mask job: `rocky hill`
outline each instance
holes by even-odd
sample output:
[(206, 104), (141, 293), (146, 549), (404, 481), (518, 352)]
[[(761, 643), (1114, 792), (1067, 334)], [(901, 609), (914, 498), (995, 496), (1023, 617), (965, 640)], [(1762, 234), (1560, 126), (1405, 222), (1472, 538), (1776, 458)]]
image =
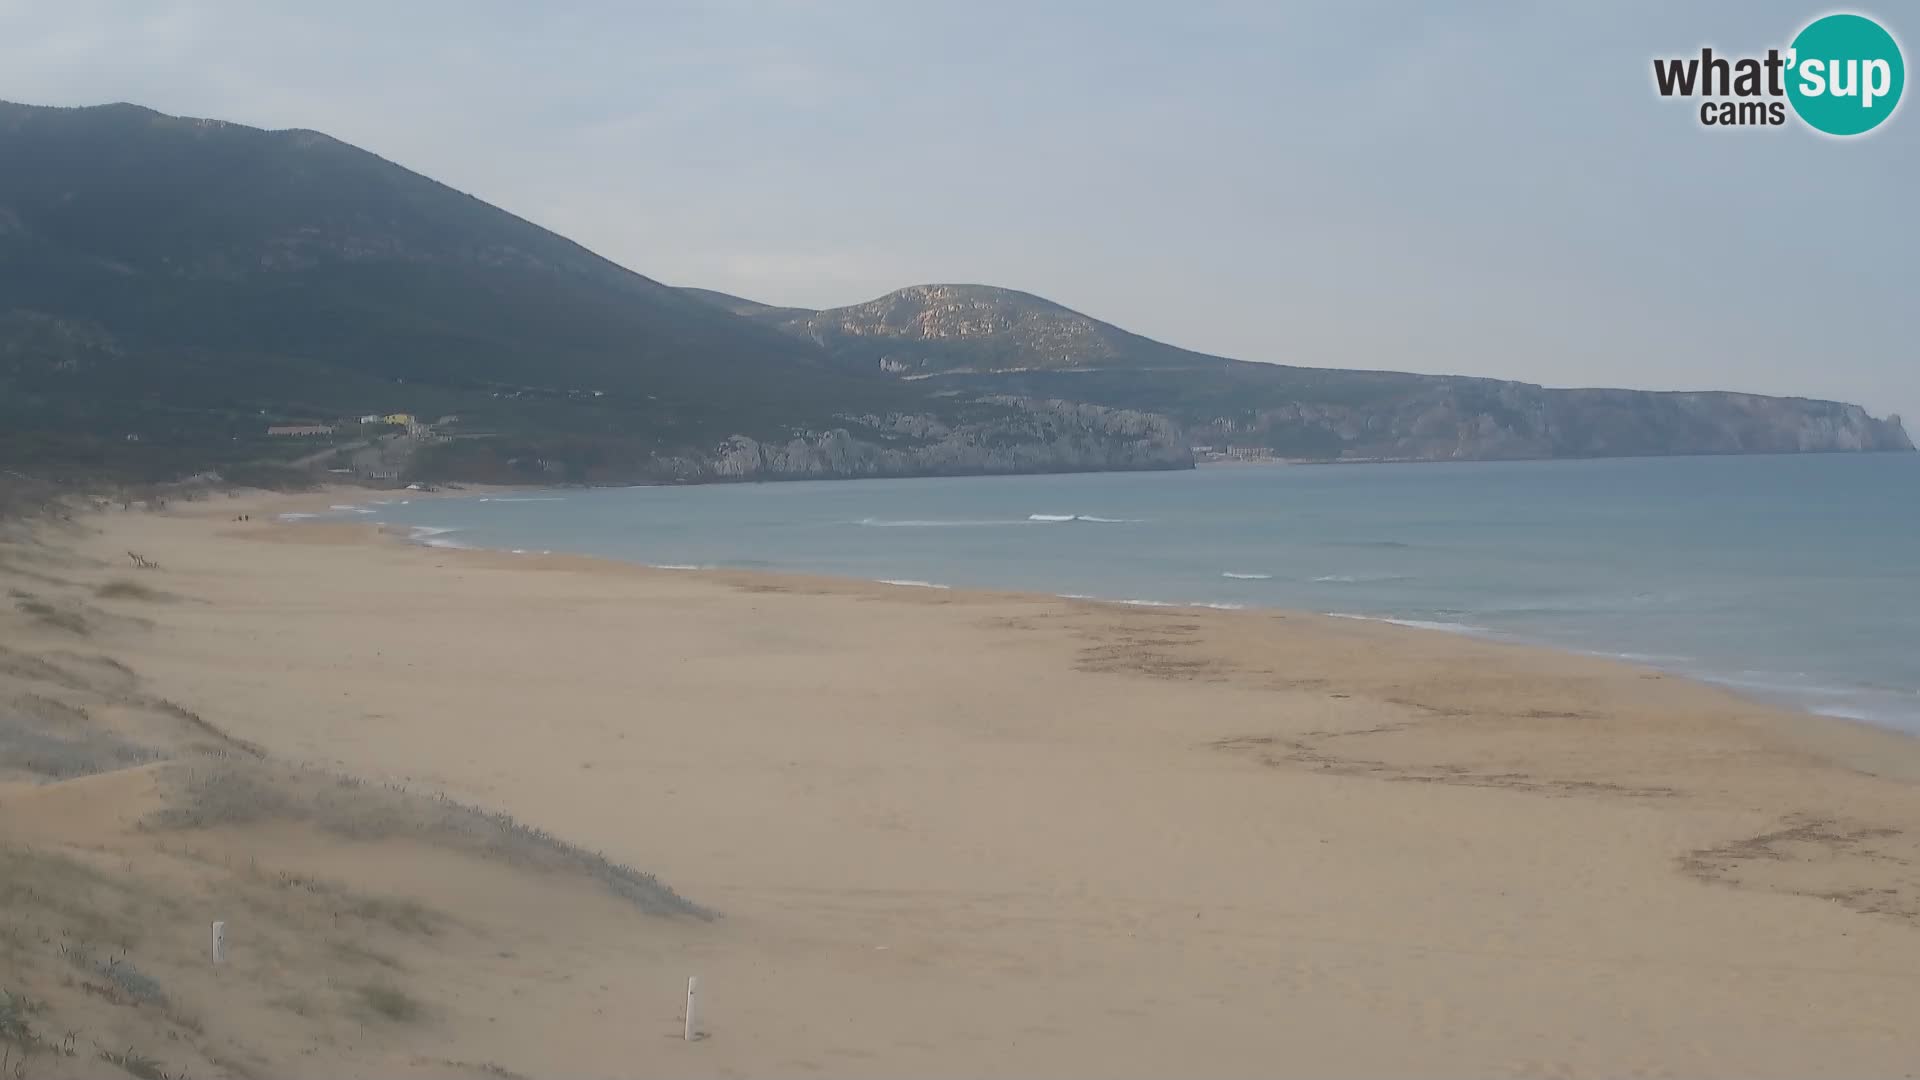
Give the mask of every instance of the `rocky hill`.
[(966, 393), (995, 393), (1068, 400), (1165, 415), (1180, 425), (1195, 445), (1251, 449), (1310, 460), (1485, 459), (1724, 453), (1912, 450), (1898, 417), (1876, 420), (1857, 405), (1723, 392), (1672, 393), (1603, 389), (1551, 389), (1532, 384), (1464, 377), (1327, 369), (1247, 362), (1185, 350), (1143, 337), (1027, 293), (978, 285), (925, 285), (902, 289), (867, 303), (815, 312), (775, 307), (732, 297), (712, 302), (822, 348), (846, 368)]
[(1221, 361), (1145, 339), (1031, 294), (978, 285), (924, 285), (902, 289), (867, 303), (817, 312), (769, 307), (735, 299), (731, 309), (818, 343), (839, 357), (895, 374), (1052, 370), (1092, 370), (1111, 365), (1193, 367)]

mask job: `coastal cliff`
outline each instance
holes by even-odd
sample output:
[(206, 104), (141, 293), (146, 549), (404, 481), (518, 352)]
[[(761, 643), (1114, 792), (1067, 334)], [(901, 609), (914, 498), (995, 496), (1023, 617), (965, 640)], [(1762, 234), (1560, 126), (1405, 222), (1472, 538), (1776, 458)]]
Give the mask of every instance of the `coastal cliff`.
[(999, 399), (985, 403), (1006, 410), (996, 417), (959, 424), (924, 415), (850, 417), (847, 427), (796, 433), (787, 439), (761, 440), (742, 434), (731, 435), (705, 454), (691, 452), (653, 457), (644, 468), (650, 478), (682, 481), (825, 478), (1187, 469), (1195, 460), (1179, 430), (1163, 417), (1127, 410), (1114, 410), (1070, 402)]
[(1714, 454), (1903, 451), (1914, 449), (1898, 415), (1876, 420), (1859, 406), (1844, 403), (1721, 392), (1657, 392), (1608, 389), (1551, 389), (1529, 384), (1429, 377), (1423, 387), (1363, 404), (1298, 401), (1198, 419), (1187, 428), (1195, 443), (1219, 447), (1264, 447), (1286, 456), (1314, 459), (1473, 460)]

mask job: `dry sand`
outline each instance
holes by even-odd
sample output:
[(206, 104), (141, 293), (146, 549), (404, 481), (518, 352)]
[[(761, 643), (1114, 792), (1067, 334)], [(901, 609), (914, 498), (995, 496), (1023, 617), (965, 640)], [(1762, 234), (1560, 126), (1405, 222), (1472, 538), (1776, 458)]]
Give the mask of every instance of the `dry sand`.
[[(647, 915), (566, 867), (544, 872), (404, 831), (261, 819), (171, 834), (150, 824), (180, 791), (150, 764), (67, 781), (0, 784), (0, 850), (69, 857), (82, 873), (178, 879), (178, 895), (138, 918), (201, 1030), (166, 1042), (201, 1075), (477, 1074), (478, 1066), (530, 1075), (1912, 1075), (1920, 1042), (1920, 743), (1868, 728), (1773, 710), (1698, 684), (1611, 662), (1313, 615), (1145, 608), (782, 576), (649, 570), (579, 559), (410, 547), (365, 526), (274, 523), (286, 500), (260, 497), (97, 515), (59, 541), (71, 557), (39, 569), (16, 558), (7, 581), (80, 617), (79, 629), (15, 611), (0, 626), (15, 659), (110, 656), (149, 702), (163, 699), (277, 762), (327, 770), (499, 810), (661, 879), (722, 918)], [(274, 913), (275, 955), (241, 952), (217, 978), (192, 964), (206, 910), (247, 904), (248, 892), (322, 900)], [(707, 1039), (681, 1041), (679, 1003), (688, 974), (701, 976)], [(47, 986), (46, 943), (17, 933), (12, 962)], [(387, 977), (420, 1009), (394, 1018), (365, 987)], [(131, 579), (167, 597), (95, 596), (99, 584)], [(381, 976), (353, 948), (391, 959)], [(160, 568), (130, 571), (129, 548)]]

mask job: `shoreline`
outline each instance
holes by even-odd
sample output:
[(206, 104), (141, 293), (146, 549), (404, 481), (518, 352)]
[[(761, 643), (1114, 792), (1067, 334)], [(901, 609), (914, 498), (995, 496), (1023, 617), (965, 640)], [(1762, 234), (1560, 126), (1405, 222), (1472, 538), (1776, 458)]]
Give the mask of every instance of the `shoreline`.
[[(1376, 623), (1267, 609), (1150, 608), (1025, 593), (924, 588), (764, 571), (674, 571), (609, 560), (422, 547), (368, 522), (278, 522), (272, 514), (347, 500), (323, 492), (237, 497), (89, 517), (64, 535), (70, 596), (87, 598), (88, 638), (40, 625), (12, 640), (51, 662), (97, 651), (164, 699), (284, 764), (479, 806), (646, 872), (721, 918), (713, 923), (649, 922), (488, 866), (479, 887), (431, 892), (442, 862), (348, 835), (291, 840), (280, 830), (215, 849), (432, 901), (456, 929), (395, 949), (431, 1021), (403, 1028), (350, 1015), (319, 1044), (270, 1007), (260, 1018), (261, 1074), (396, 1073), (395, 1061), (487, 1061), (523, 1075), (1248, 1074), (1286, 1067), (1325, 1076), (1897, 1073), (1920, 1054), (1909, 1008), (1920, 972), (1920, 743), (1893, 732), (1756, 705), (1725, 690), (1617, 661)], [(144, 796), (115, 774), (0, 791), (0, 830), (49, 851), (144, 852), (146, 833), (58, 835)], [(684, 1043), (673, 1010), (691, 974), (707, 995), (710, 1038)], [(198, 924), (177, 974), (142, 949), (142, 967), (184, 981), (207, 929)], [(165, 599), (103, 598), (122, 579)], [(127, 549), (159, 566), (129, 571)]]
[[(840, 580), (903, 587), (982, 592), (1090, 602), (1145, 608), (1264, 612), (1373, 622), (1478, 641), (1519, 646), (1622, 663), (1709, 686), (1761, 707), (1786, 710), (1808, 718), (1860, 725), (1912, 739), (1920, 739), (1920, 728), (1894, 717), (1832, 711), (1816, 706), (1813, 694), (1796, 695), (1785, 687), (1768, 691), (1746, 685), (1731, 673), (1669, 663), (1626, 650), (1549, 641), (1506, 630), (1433, 621), (1404, 615), (1324, 611), (1264, 603), (1257, 601), (1177, 601), (965, 585), (918, 579), (898, 579), (824, 574), (798, 569), (761, 569), (734, 571), (722, 566), (648, 563), (635, 559), (560, 551), (479, 547), (459, 541), (436, 542), (423, 532), (432, 526), (385, 524), (381, 527), (400, 542), (439, 549), (487, 551), (527, 558), (561, 555), (684, 573), (759, 573)], [(409, 497), (462, 498), (538, 497), (550, 488), (476, 485), (461, 490), (409, 493)], [(326, 519), (329, 511), (342, 511), (338, 499), (366, 489), (343, 487), (285, 496), (294, 499), (311, 499), (293, 512)]]
[[(1733, 686), (1611, 652), (1591, 651), (1539, 642), (1496, 631), (1454, 630), (1396, 617), (1316, 611), (1249, 604), (1240, 607), (1112, 598), (815, 573), (796, 570), (736, 569), (715, 566), (651, 564), (619, 558), (551, 550), (533, 551), (432, 543), (404, 531), (419, 527), (346, 519), (320, 520), (343, 497), (373, 489), (329, 485), (307, 492), (228, 491), (224, 497), (249, 508), (264, 504), (272, 526), (284, 529), (344, 528), (361, 532), (368, 542), (486, 561), (487, 567), (675, 576), (729, 587), (777, 591), (789, 588), (876, 589), (883, 594), (928, 593), (937, 598), (1058, 602), (1124, 611), (1185, 612), (1206, 616), (1317, 620), (1328, 625), (1350, 622), (1378, 628), (1384, 633), (1401, 633), (1565, 660), (1613, 666), (1646, 677), (1675, 680), (1759, 712), (1808, 723), (1811, 737), (1802, 745), (1817, 745), (1819, 729), (1850, 736), (1914, 749), (1912, 766), (1896, 768), (1890, 775), (1920, 783), (1920, 734), (1866, 719), (1818, 712), (1741, 690)], [(551, 488), (463, 483), (460, 487), (405, 493), (408, 500), (536, 495)], [(1842, 757), (1851, 767), (1872, 771), (1857, 754)]]
[[(827, 586), (854, 589), (862, 587), (964, 598), (1012, 598), (1035, 602), (1055, 601), (1116, 609), (1259, 617), (1357, 623), (1382, 630), (1615, 666), (1640, 674), (1684, 682), (1785, 722), (1787, 727), (1779, 736), (1800, 749), (1832, 755), (1831, 760), (1879, 776), (1920, 784), (1920, 734), (1867, 719), (1816, 712), (1787, 701), (1774, 700), (1705, 678), (1606, 652), (1582, 650), (1526, 640), (1512, 635), (1449, 630), (1387, 617), (1249, 605), (1238, 608), (972, 587), (790, 571), (683, 565), (665, 566), (603, 556), (551, 551), (539, 552), (456, 545), (434, 545), (404, 533), (413, 526), (343, 520), (280, 519), (280, 514), (317, 506), (324, 510), (343, 494), (366, 489), (329, 488), (314, 492), (237, 495), (288, 508), (272, 510), (277, 526), (305, 528), (335, 526), (365, 530), (376, 542), (449, 554), (512, 560), (504, 566), (674, 575), (734, 587)], [(547, 490), (543, 488), (475, 485), (462, 489), (411, 493), (428, 498), (494, 497)], [(1904, 754), (1884, 755), (1889, 746), (1912, 752), (1911, 762)], [(1796, 722), (1807, 726), (1800, 734), (1790, 730)]]

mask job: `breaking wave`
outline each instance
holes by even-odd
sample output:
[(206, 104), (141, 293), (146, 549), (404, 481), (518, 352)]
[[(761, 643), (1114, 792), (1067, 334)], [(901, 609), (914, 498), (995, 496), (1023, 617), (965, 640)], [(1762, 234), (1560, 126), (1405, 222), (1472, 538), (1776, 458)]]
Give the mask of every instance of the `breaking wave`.
[(1338, 618), (1387, 623), (1411, 628), (1438, 631), (1457, 634), (1483, 636), (1490, 635), (1494, 632), (1484, 627), (1454, 622), (1426, 620), (1335, 612), (1327, 612), (1329, 616)]
[(447, 534), (461, 531), (454, 527), (412, 526), (407, 539), (411, 542), (430, 547), (449, 549), (470, 549), (471, 546), (459, 540), (448, 538)]

